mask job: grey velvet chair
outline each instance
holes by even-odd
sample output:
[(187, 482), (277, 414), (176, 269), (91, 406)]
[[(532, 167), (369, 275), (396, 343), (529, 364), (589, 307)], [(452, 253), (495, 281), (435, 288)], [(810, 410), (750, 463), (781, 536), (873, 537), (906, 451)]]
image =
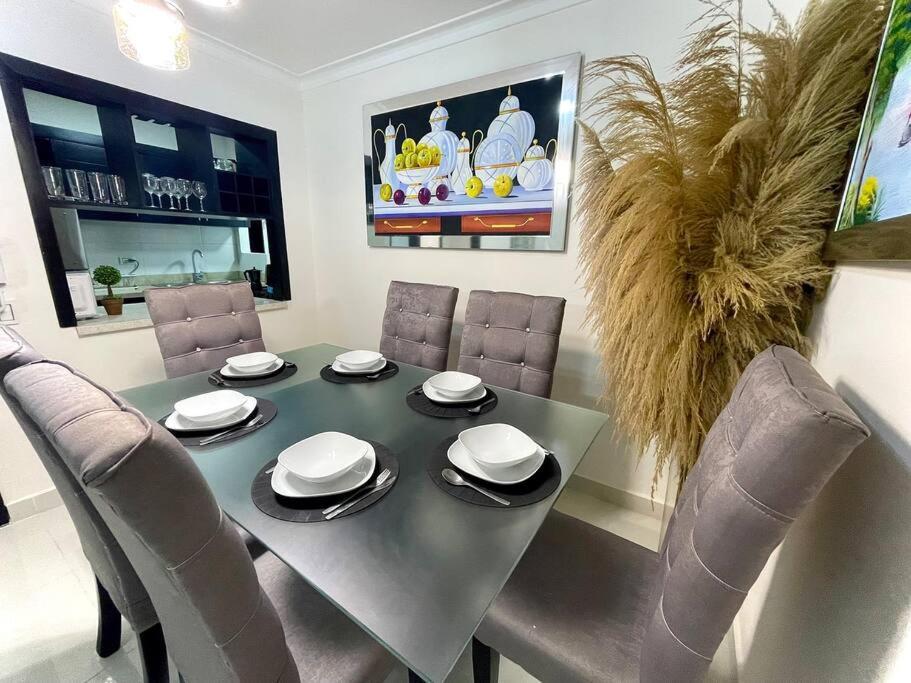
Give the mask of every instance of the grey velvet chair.
[(384, 314), (380, 344), (380, 351), (386, 358), (439, 371), (446, 370), (454, 311), (459, 289), (447, 286), (392, 281), (387, 292), (387, 306)]
[(544, 397), (550, 396), (565, 306), (565, 299), (546, 296), (532, 296), (518, 293), (475, 290), (470, 293), (461, 341), (458, 370), (478, 376), (486, 383)]
[(659, 555), (578, 520), (559, 514), (551, 514), (477, 631), (473, 651), (476, 681), (496, 678), (497, 652), (501, 652), (543, 681), (636, 680), (647, 682), (702, 680), (717, 649), (754, 581), (791, 525), (868, 433), (867, 428), (803, 357), (791, 349), (774, 345), (757, 356), (744, 371), (730, 400), (707, 435), (698, 460), (679, 497)]
[(163, 359), (167, 376), (171, 378), (219, 368), (229, 356), (265, 350), (259, 318), (255, 308), (255, 302), (249, 282), (225, 284), (198, 284), (169, 288), (153, 288), (146, 290), (145, 296)]
[(301, 580), (270, 552), (252, 561), (235, 527), (226, 519), (193, 460), (171, 434), (114, 395), (62, 363), (41, 361), (12, 370), (5, 379), (8, 391), (54, 444), (65, 462), (126, 553), (148, 591), (163, 626), (168, 651), (185, 681), (383, 681), (394, 660), (381, 646)]
[(136, 633), (144, 681), (168, 681), (168, 666), (163, 634), (149, 596), (121, 548), (47, 438), (6, 390), (4, 380), (9, 373), (23, 366), (42, 360), (42, 356), (14, 331), (6, 326), (0, 326), (0, 393), (17, 420), (51, 478), (75, 526), (84, 553), (95, 575), (99, 610), (95, 652), (101, 657), (107, 657), (119, 650), (121, 643), (121, 614)]

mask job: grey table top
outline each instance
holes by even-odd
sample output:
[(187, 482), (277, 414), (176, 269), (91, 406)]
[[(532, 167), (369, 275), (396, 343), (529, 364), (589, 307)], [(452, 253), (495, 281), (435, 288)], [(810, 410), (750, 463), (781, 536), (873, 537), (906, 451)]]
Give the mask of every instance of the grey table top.
[[(423, 678), (437, 682), (446, 678), (492, 602), (509, 577), (561, 491), (607, 419), (602, 413), (498, 388), (499, 402), (493, 411), (476, 418), (440, 419), (421, 415), (405, 405), (405, 392), (435, 373), (399, 362), (400, 372), (392, 378), (378, 383), (339, 385), (319, 379), (319, 370), (345, 348), (321, 344), (279, 354), (299, 366), (297, 374), (281, 382), (245, 390), (247, 394), (270, 398), (278, 407), (278, 416), (268, 426), (244, 438), (221, 445), (188, 449), (225, 512)], [(397, 455), (402, 470), (393, 490), (376, 504), (357, 514), (327, 522), (300, 524), (273, 519), (256, 508), (250, 496), (251, 482), (261, 467), (289, 445), (315, 433), (334, 429), (383, 443)], [(498, 422), (511, 423), (554, 452), (562, 468), (562, 481), (554, 495), (530, 506), (508, 509), (475, 506), (447, 495), (432, 482), (424, 469), (424, 460), (439, 441), (470, 426)], [(129, 389), (121, 394), (154, 421), (168, 412), (176, 400), (213, 389), (203, 373)]]

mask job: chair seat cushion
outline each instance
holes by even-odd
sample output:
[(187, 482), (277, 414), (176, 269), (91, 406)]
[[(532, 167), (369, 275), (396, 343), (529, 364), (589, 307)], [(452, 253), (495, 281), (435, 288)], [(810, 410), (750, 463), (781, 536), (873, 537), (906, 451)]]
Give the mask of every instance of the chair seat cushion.
[(489, 610), (477, 633), (478, 639), (519, 664), (541, 681), (578, 681), (631, 680), (637, 678), (640, 645), (649, 616), (650, 588), (658, 567), (658, 555), (638, 545), (572, 517), (553, 511), (548, 517), (508, 582)]
[(394, 665), (394, 660), (387, 650), (323, 597), (271, 552), (266, 552), (254, 560), (256, 571), (262, 586), (276, 608), (283, 626), (288, 647), (297, 665), (301, 681), (366, 682), (383, 681)]

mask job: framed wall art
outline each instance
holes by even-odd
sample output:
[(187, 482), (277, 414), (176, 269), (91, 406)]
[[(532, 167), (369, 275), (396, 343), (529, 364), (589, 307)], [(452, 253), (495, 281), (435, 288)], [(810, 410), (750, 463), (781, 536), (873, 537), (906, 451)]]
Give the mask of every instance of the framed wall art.
[(562, 251), (565, 247), (581, 54), (573, 54), (364, 106), (365, 181), (368, 245), (378, 247), (406, 247)]

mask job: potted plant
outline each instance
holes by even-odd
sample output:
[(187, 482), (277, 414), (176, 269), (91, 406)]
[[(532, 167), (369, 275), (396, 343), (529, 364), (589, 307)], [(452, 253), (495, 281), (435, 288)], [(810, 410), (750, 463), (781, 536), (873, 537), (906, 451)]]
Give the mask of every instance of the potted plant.
[(121, 272), (115, 267), (108, 265), (100, 265), (93, 272), (93, 279), (99, 284), (107, 287), (108, 291), (108, 295), (100, 301), (102, 305), (109, 316), (121, 315), (123, 307), (123, 298), (120, 296), (115, 296), (113, 292), (112, 287), (120, 282), (122, 278)]

